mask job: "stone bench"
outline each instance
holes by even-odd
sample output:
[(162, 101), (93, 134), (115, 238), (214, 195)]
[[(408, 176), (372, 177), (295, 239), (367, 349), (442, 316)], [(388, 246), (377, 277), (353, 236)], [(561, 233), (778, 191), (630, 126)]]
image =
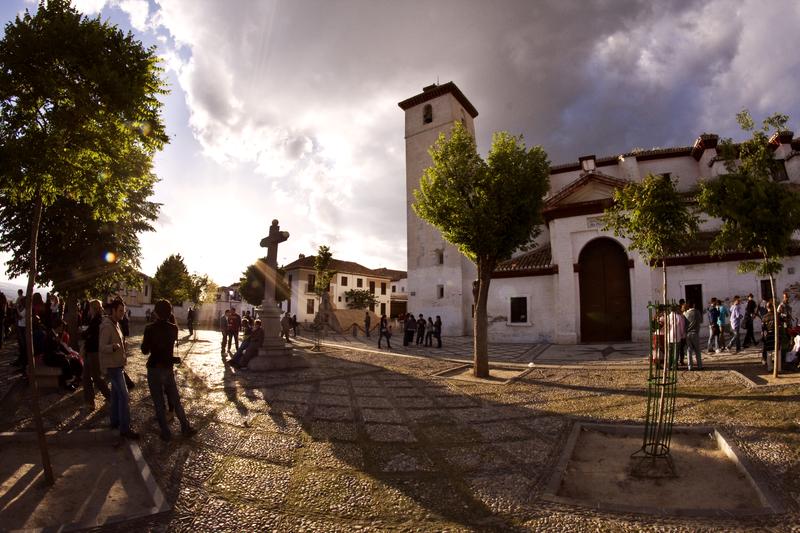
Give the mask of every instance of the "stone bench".
[(63, 371), (59, 368), (42, 365), (35, 367), (34, 376), (39, 388), (47, 389), (48, 388), (53, 388), (57, 389), (59, 386), (59, 378)]

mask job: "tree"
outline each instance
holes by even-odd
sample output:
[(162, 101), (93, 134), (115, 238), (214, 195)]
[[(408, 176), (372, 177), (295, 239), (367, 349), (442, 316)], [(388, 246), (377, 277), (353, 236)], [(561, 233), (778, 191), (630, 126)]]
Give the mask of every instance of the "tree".
[[(739, 266), (739, 272), (755, 272), (760, 276), (769, 276), (773, 296), (776, 296), (774, 276), (782, 270), (781, 259), (787, 255), (793, 233), (800, 228), (800, 195), (791, 188), (774, 180), (779, 162), (774, 158), (769, 135), (773, 131), (785, 131), (789, 116), (775, 113), (763, 121), (761, 127), (757, 127), (748, 111), (744, 110), (737, 115), (737, 121), (743, 130), (751, 134), (751, 138), (737, 145), (729, 138), (720, 143), (727, 172), (714, 179), (700, 183), (699, 203), (705, 212), (722, 221), (721, 230), (712, 243), (712, 251), (718, 254), (731, 247), (758, 255), (760, 260), (743, 261)], [(775, 357), (774, 376), (778, 375), (781, 363), (777, 305), (773, 305), (775, 332)]]
[(541, 232), (543, 198), (549, 187), (549, 164), (546, 153), (539, 145), (526, 149), (521, 136), (515, 137), (506, 132), (495, 132), (486, 162), (479, 156), (473, 139), (461, 123), (457, 121), (449, 139), (442, 133), (429, 152), (434, 164), (423, 173), (419, 189), (414, 191), (416, 201), (412, 207), (419, 217), (437, 227), (447, 241), (454, 245), (478, 267), (478, 285), (474, 327), (474, 374), (479, 377), (488, 377), (487, 300), (492, 273), (497, 263), (510, 257), (515, 250), (524, 246), (534, 246), (534, 239)]
[[(257, 260), (254, 265), (249, 265), (240, 278), (240, 283), (239, 292), (244, 300), (251, 305), (258, 306), (262, 305), (264, 294), (266, 277), (265, 274), (267, 270), (266, 257)], [(277, 268), (276, 291), (275, 298), (276, 302), (281, 302), (289, 299), (291, 295), (291, 290), (285, 279), (285, 270), (282, 268)]]
[[(39, 226), (43, 209), (63, 197), (84, 203), (98, 219), (117, 220), (130, 205), (130, 193), (153, 184), (152, 157), (168, 141), (160, 115), (161, 103), (157, 98), (165, 92), (154, 48), (145, 49), (139, 41), (99, 18), (86, 19), (65, 0), (40, 1), (35, 15), (27, 11), (7, 25), (0, 46), (0, 191), (12, 204), (31, 204), (31, 234), (24, 248), (29, 254), (26, 327), (29, 367), (32, 373), (35, 368), (32, 346), (31, 299), (37, 272)], [(38, 389), (35, 379), (31, 379), (34, 401), (34, 412), (46, 479), (50, 484), (53, 480), (38, 404)]]
[(314, 263), (316, 272), (314, 292), (321, 297), (324, 293), (328, 291), (330, 283), (337, 271), (328, 269), (332, 260), (332, 254), (328, 246), (320, 245)]
[(194, 273), (188, 276), (186, 289), (187, 299), (196, 306), (205, 302), (208, 301), (210, 295), (215, 295), (217, 286), (214, 282), (209, 279), (208, 275), (201, 275)]
[[(78, 298), (89, 296), (105, 297), (121, 285), (136, 287), (141, 285), (139, 233), (153, 230), (151, 224), (157, 217), (159, 205), (146, 199), (152, 194), (152, 186), (132, 192), (130, 207), (115, 222), (93, 218), (91, 208), (84, 203), (66, 198), (59, 198), (51, 205), (43, 208), (39, 234), (37, 277), (40, 283), (52, 283), (55, 292), (64, 297), (66, 310), (76, 309)], [(0, 191), (0, 251), (16, 252), (7, 263), (7, 275), (14, 277), (24, 275), (30, 263), (30, 253), (26, 248), (30, 239), (32, 206), (28, 203), (12, 204)], [(76, 312), (68, 312), (66, 316), (73, 346), (77, 348), (79, 338)]]
[(347, 307), (350, 309), (366, 309), (377, 304), (377, 299), (371, 291), (360, 289), (352, 289), (344, 293), (347, 300)]
[(191, 283), (191, 279), (181, 254), (174, 254), (168, 257), (158, 268), (152, 280), (152, 297), (154, 300), (165, 299), (169, 301), (174, 305), (180, 305), (185, 301), (189, 299), (188, 288)]
[(614, 203), (604, 214), (605, 230), (612, 230), (615, 236), (628, 238), (630, 242), (628, 248), (639, 253), (644, 261), (651, 264), (660, 264), (662, 268), (662, 300), (667, 305), (667, 283), (666, 258), (685, 249), (693, 239), (698, 229), (700, 218), (690, 212), (685, 201), (677, 191), (676, 183), (667, 176), (650, 174), (639, 183), (633, 182), (614, 192)]

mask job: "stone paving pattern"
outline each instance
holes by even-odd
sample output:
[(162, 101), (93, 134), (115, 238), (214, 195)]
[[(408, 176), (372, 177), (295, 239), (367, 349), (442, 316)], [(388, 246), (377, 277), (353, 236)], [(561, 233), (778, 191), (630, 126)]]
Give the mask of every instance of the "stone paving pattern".
[[(797, 386), (750, 387), (729, 371), (681, 372), (676, 424), (711, 424), (726, 430), (786, 502), (787, 514), (753, 520), (667, 517), (612, 513), (548, 502), (539, 498), (574, 420), (640, 422), (643, 415), (645, 368), (592, 364), (536, 367), (518, 381), (505, 385), (446, 380), (433, 375), (457, 364), (436, 358), (405, 357), (363, 349), (325, 347), (322, 353), (303, 352), (310, 368), (272, 373), (235, 372), (221, 365), (218, 332), (200, 331), (194, 339), (185, 338), (179, 350), (185, 362), (177, 371), (185, 407), (199, 433), (190, 440), (178, 438), (169, 443), (160, 442), (145, 381), (144, 357), (134, 348), (128, 369), (138, 385), (131, 393), (134, 427), (142, 433), (141, 448), (174, 510), (154, 517), (97, 529), (105, 531), (637, 531), (796, 531), (800, 518), (800, 406)], [(46, 426), (55, 429), (106, 427), (108, 421), (104, 406), (90, 413), (81, 411), (81, 393), (49, 393), (42, 400)], [(26, 389), (19, 386), (3, 401), (0, 430), (30, 430), (33, 426)], [(493, 359), (525, 363), (537, 347), (513, 345), (492, 349)], [(5, 349), (2, 358), (9, 362), (12, 351)], [(741, 354), (755, 364), (755, 353)], [(133, 337), (130, 345), (137, 348), (140, 337)]]

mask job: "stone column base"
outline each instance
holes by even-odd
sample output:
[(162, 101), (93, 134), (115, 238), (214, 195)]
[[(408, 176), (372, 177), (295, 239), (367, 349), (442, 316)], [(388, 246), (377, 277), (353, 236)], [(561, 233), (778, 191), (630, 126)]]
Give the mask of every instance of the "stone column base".
[(265, 371), (300, 368), (307, 368), (309, 365), (302, 357), (293, 355), (293, 348), (288, 346), (279, 347), (271, 346), (267, 348), (262, 346), (259, 351), (258, 356), (253, 358), (248, 364), (248, 369), (255, 371)]

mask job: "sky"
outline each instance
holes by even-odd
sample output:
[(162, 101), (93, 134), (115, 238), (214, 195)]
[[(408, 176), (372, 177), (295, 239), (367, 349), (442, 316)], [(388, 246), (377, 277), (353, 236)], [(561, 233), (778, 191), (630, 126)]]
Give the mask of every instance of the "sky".
[[(475, 123), (479, 152), (487, 153), (493, 131), (504, 130), (523, 136), (527, 145), (543, 145), (553, 164), (575, 162), (582, 154), (613, 155), (634, 149), (691, 145), (701, 132), (741, 139), (735, 120), (736, 113), (746, 107), (759, 120), (776, 111), (791, 115), (791, 129), (800, 132), (800, 3), (795, 0), (595, 0), (417, 0), (72, 0), (79, 11), (111, 21), (158, 51), (171, 92), (164, 99), (164, 119), (171, 142), (156, 158), (154, 168), (160, 179), (153, 200), (163, 204), (155, 231), (142, 234), (142, 271), (150, 276), (169, 254), (181, 253), (190, 271), (208, 275), (221, 286), (236, 282), (248, 264), (267, 254), (258, 246), (274, 218), (292, 237), (279, 247), (279, 264), (286, 264), (327, 244), (336, 258), (358, 262), (370, 268), (406, 269), (404, 114), (397, 104), (432, 83), (454, 81), (480, 113)], [(0, 1), (0, 21), (8, 22), (25, 9), (36, 10), (35, 0)]]

